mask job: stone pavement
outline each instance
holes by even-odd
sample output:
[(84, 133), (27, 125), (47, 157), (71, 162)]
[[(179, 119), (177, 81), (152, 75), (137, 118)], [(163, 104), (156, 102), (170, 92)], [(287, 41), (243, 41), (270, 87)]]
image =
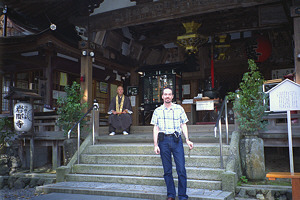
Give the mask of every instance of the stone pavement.
[[(36, 187), (36, 191), (39, 193), (45, 192), (46, 193), (61, 193), (59, 192), (68, 193), (73, 193), (89, 195), (93, 195), (112, 196), (116, 193), (120, 196), (124, 196), (124, 199), (136, 198), (143, 199), (162, 199), (166, 198), (166, 186), (154, 186), (140, 185), (126, 184), (112, 183), (90, 182), (61, 182), (59, 183)], [(187, 193), (191, 199), (214, 199), (216, 200), (233, 199), (233, 195), (232, 193), (219, 190), (195, 189), (188, 188)]]

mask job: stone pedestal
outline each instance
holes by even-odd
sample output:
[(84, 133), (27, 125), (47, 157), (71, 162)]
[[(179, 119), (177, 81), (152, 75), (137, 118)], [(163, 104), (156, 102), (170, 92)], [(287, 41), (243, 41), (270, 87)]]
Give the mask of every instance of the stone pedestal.
[(63, 146), (64, 150), (63, 149), (64, 157), (64, 165), (67, 165), (72, 158), (75, 153), (77, 150), (77, 143), (78, 143), (76, 138), (70, 138), (72, 139), (68, 139), (63, 142)]
[(263, 141), (262, 139), (257, 137), (258, 136), (245, 136), (240, 142), (240, 148), (241, 162), (243, 173), (248, 179), (253, 180), (260, 180), (265, 179), (265, 165), (264, 150), (264, 146)]

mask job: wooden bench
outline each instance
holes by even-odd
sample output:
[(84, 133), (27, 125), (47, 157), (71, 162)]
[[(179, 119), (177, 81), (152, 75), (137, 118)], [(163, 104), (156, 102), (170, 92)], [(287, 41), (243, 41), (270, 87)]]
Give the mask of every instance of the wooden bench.
[(292, 179), (292, 199), (295, 200), (300, 200), (300, 173), (281, 172), (280, 172), (268, 172), (270, 173), (266, 174), (266, 177), (270, 179), (268, 180), (276, 180), (276, 178), (287, 178)]

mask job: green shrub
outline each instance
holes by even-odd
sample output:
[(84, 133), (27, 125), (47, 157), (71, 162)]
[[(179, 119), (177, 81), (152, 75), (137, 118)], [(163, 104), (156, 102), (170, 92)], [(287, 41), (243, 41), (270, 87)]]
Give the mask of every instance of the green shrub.
[(267, 95), (262, 91), (262, 87), (264, 82), (264, 80), (261, 74), (258, 70), (258, 68), (253, 59), (248, 59), (249, 67), (249, 72), (244, 73), (242, 80), (240, 84), (240, 88), (234, 94), (233, 92), (229, 93), (229, 99), (234, 100), (233, 105), (233, 110), (235, 111), (236, 119), (238, 123), (240, 132), (245, 134), (246, 133), (256, 133), (261, 129), (265, 128), (266, 122), (263, 121), (263, 117), (267, 108)]
[(0, 149), (7, 144), (9, 144), (14, 140), (17, 135), (17, 134), (14, 129), (13, 124), (13, 120), (8, 118), (9, 117), (2, 117), (4, 118), (0, 118)]
[[(66, 86), (65, 88), (65, 92), (67, 93), (66, 97), (62, 97), (58, 98), (58, 102), (57, 102), (59, 106), (58, 111), (59, 116), (58, 121), (58, 126), (62, 128), (64, 131), (66, 135), (68, 132), (73, 126), (84, 114), (84, 109), (87, 108), (88, 104), (87, 103), (81, 104), (81, 100), (83, 96), (84, 96), (82, 91), (80, 89), (80, 84), (73, 82), (74, 83), (70, 86)], [(84, 119), (81, 123), (81, 127), (83, 127), (86, 122)]]

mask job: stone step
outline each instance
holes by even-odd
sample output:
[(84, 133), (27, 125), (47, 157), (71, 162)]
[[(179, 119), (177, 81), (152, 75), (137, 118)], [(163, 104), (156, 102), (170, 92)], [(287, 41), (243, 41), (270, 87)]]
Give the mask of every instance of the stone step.
[[(120, 197), (137, 198), (157, 200), (166, 199), (166, 186), (157, 186), (126, 184), (112, 183), (90, 182), (60, 182), (60, 183), (37, 187), (36, 191), (40, 193), (64, 193), (85, 194), (96, 195), (113, 196)], [(191, 199), (198, 200), (229, 200), (234, 198), (233, 193), (229, 192), (225, 192), (220, 190), (194, 189), (188, 188), (187, 193)]]
[[(68, 174), (66, 178), (67, 181), (76, 182), (94, 182), (113, 183), (132, 184), (145, 185), (160, 186), (164, 186), (165, 184), (163, 177), (153, 177), (127, 176), (105, 175), (83, 174)], [(221, 190), (221, 181), (200, 180), (188, 179), (188, 187), (191, 188), (205, 189), (214, 190)], [(178, 181), (178, 178), (174, 178), (175, 183), (177, 188)]]
[[(159, 186), (164, 186), (165, 184), (163, 177), (144, 177), (138, 176), (106, 175), (82, 174), (69, 174), (66, 176), (66, 180), (70, 182), (96, 182), (111, 183), (132, 184), (144, 185)], [(221, 181), (201, 180), (188, 179), (188, 187), (191, 188), (205, 189), (216, 190), (221, 190)], [(175, 177), (174, 180), (177, 187), (178, 181)]]
[(15, 177), (30, 178), (38, 178), (51, 179), (55, 180), (56, 178), (56, 174), (44, 173), (38, 173), (30, 172), (32, 173), (19, 172), (15, 172), (17, 173), (13, 173), (9, 176)]
[[(213, 133), (214, 131), (214, 126), (216, 125), (188, 125), (188, 129), (189, 133), (208, 133), (206, 132)], [(153, 129), (153, 126), (132, 126), (131, 125), (130, 132), (134, 134), (137, 133), (152, 133)], [(107, 135), (108, 133), (108, 126), (103, 126), (99, 128), (99, 134), (102, 135)], [(229, 132), (231, 132), (235, 130), (235, 128), (234, 124), (229, 124), (228, 127)], [(225, 133), (226, 128), (224, 124), (222, 124), (222, 132)]]
[[(100, 135), (95, 137), (96, 143), (99, 144), (118, 143), (123, 143), (121, 144), (128, 143), (153, 143), (153, 137), (152, 133), (135, 133), (133, 134), (125, 135), (119, 134), (113, 135), (115, 136), (104, 135)], [(199, 133), (195, 134), (189, 134), (189, 137), (192, 142), (197, 143), (219, 143), (219, 141), (218, 137), (214, 137), (214, 133)], [(223, 135), (223, 143), (225, 143), (225, 135)], [(183, 139), (184, 141), (184, 136)]]
[[(131, 134), (127, 135), (126, 136), (122, 135), (121, 131), (114, 136), (109, 136), (108, 133), (108, 127), (100, 127), (99, 133), (100, 134), (96, 136), (96, 142), (99, 143), (105, 143), (103, 144), (112, 143), (153, 143), (153, 133), (152, 135), (153, 126), (132, 126), (131, 129)], [(189, 134), (189, 138), (195, 143), (219, 143), (219, 132), (217, 133), (217, 137), (214, 137), (214, 125), (188, 125)], [(226, 133), (225, 129), (225, 125), (222, 125), (222, 135), (223, 141), (225, 144)], [(231, 134), (235, 129), (234, 125), (230, 123), (229, 128), (229, 140), (231, 135)]]
[[(72, 174), (89, 174), (112, 175), (123, 175), (132, 176), (162, 177), (163, 175), (163, 170), (162, 166), (155, 166), (133, 165), (118, 165), (98, 164), (77, 164), (72, 167)], [(192, 177), (193, 179), (200, 180), (221, 180), (221, 175), (224, 171), (224, 169), (212, 168), (187, 167), (186, 168), (188, 177)], [(173, 174), (175, 178), (177, 175), (175, 168), (173, 166)]]
[[(136, 165), (150, 165), (161, 166), (162, 164), (161, 160), (160, 155), (147, 155), (125, 154), (120, 155), (104, 154), (100, 155), (98, 154), (82, 154), (80, 159), (80, 163), (83, 164), (113, 164), (122, 165), (120, 164), (129, 165), (133, 164)], [(185, 155), (186, 166), (195, 167), (202, 167), (219, 168), (220, 166), (220, 157), (218, 156), (204, 156), (190, 155), (192, 156)], [(228, 156), (223, 156), (224, 164)], [(173, 166), (175, 166), (174, 160), (173, 162)]]
[[(154, 155), (154, 152), (153, 143), (138, 144), (136, 143), (133, 144), (131, 143), (126, 144), (120, 143), (116, 144), (102, 144), (92, 145), (88, 147), (84, 150), (83, 154), (115, 154), (119, 155), (124, 154), (137, 154), (150, 155)], [(219, 144), (200, 144), (194, 143), (194, 148), (190, 151), (190, 155), (207, 156), (219, 156), (220, 154), (220, 149)], [(224, 143), (222, 147), (223, 151), (223, 156), (229, 155), (229, 145), (226, 145)], [(189, 150), (188, 146), (184, 143), (184, 150), (186, 155), (189, 154)]]

